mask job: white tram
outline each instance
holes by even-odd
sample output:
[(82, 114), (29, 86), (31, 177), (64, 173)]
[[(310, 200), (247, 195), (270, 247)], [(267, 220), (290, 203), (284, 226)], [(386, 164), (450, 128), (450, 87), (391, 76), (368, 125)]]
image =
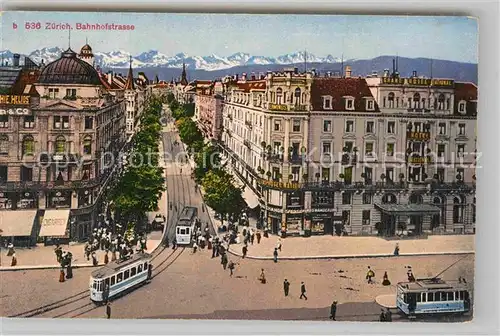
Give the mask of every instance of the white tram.
[(431, 278), (429, 279), (418, 279), (414, 282), (402, 282), (397, 284), (397, 294), (396, 301), (398, 310), (406, 316), (414, 318), (418, 315), (436, 315), (458, 313), (465, 313), (469, 311), (471, 305), (470, 296), (466, 284), (462, 283), (450, 283), (438, 278)]
[(186, 206), (183, 209), (179, 217), (176, 227), (176, 239), (177, 245), (191, 245), (192, 235), (196, 232), (194, 232), (196, 224), (198, 209), (195, 207)]
[(129, 290), (147, 282), (151, 279), (152, 273), (151, 255), (147, 253), (137, 253), (124, 260), (117, 260), (106, 265), (99, 269), (92, 272), (91, 274), (89, 287), (91, 300), (96, 303), (103, 303), (112, 298)]

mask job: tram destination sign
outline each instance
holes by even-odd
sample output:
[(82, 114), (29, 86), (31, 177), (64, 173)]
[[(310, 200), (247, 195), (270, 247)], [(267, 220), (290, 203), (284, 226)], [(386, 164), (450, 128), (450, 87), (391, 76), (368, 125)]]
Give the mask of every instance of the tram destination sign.
[(28, 95), (0, 95), (0, 105), (30, 105), (30, 96)]

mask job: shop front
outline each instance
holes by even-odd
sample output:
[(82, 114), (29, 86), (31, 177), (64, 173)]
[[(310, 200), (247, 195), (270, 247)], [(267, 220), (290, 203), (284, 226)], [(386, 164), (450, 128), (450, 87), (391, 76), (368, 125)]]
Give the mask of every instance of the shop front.
[(332, 213), (322, 212), (320, 213), (312, 213), (311, 216), (311, 234), (316, 235), (329, 234), (333, 234), (334, 233), (332, 220)]
[(36, 192), (30, 191), (25, 191), (27, 192), (23, 192), (19, 193), (19, 196), (17, 202), (17, 209), (37, 209), (38, 207), (38, 196)]
[(282, 236), (286, 236), (290, 235), (294, 236), (297, 235), (301, 235), (303, 232), (303, 225), (304, 217), (302, 213), (298, 214), (287, 214), (286, 216), (286, 220), (282, 225), (281, 231), (282, 235)]
[(58, 208), (71, 208), (72, 192), (71, 190), (62, 190), (60, 191), (50, 191), (48, 194), (47, 201), (47, 205), (46, 207), (51, 209)]
[(279, 234), (281, 225), (282, 218), (282, 214), (278, 212), (268, 211), (267, 218), (267, 228), (271, 230), (272, 234)]

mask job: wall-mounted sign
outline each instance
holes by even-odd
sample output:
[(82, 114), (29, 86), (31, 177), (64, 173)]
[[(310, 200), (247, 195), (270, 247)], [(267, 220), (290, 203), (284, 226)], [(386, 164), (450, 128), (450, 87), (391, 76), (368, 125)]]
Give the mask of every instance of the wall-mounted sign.
[(268, 107), (269, 110), (276, 111), (288, 111), (288, 106), (283, 104), (269, 104)]
[(30, 96), (28, 95), (0, 95), (0, 104), (11, 105), (29, 105), (30, 103)]
[(265, 186), (278, 189), (297, 189), (301, 188), (299, 183), (288, 182), (284, 182), (272, 181), (263, 179), (259, 179), (258, 183), (262, 185), (263, 186)]
[(407, 140), (421, 140), (426, 141), (430, 140), (430, 132), (407, 132)]
[(32, 115), (32, 113), (31, 109), (27, 108), (10, 108), (6, 109), (4, 108), (0, 108), (0, 115), (18, 115), (23, 116)]
[(427, 164), (431, 162), (431, 158), (426, 156), (411, 156), (408, 158), (408, 162), (412, 164)]
[(407, 84), (405, 85), (422, 86), (453, 86), (454, 82), (453, 80), (443, 79), (418, 78), (400, 78), (382, 77), (382, 84), (397, 85), (402, 85)]

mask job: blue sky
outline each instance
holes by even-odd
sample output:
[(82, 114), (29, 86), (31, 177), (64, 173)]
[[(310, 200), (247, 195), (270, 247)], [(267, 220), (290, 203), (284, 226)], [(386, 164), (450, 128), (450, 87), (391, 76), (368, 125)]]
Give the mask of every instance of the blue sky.
[[(338, 57), (362, 59), (385, 55), (398, 55), (408, 57), (427, 57), (477, 63), (478, 28), (476, 19), (464, 17), (361, 16), (291, 15), (198, 14), (93, 13), (21, 12), (4, 12), (0, 18), (2, 26), (0, 50), (7, 49), (24, 54), (43, 47), (68, 47), (68, 32), (64, 30), (44, 30), (46, 22), (72, 24), (71, 43), (73, 49), (79, 49), (87, 38), (94, 51), (106, 52), (120, 49), (135, 54), (153, 49), (168, 55), (184, 52), (190, 55), (214, 55), (227, 56), (236, 52), (245, 52), (254, 55), (273, 56), (305, 50), (318, 56), (332, 55)], [(79, 31), (74, 28), (76, 23), (97, 23), (134, 24), (135, 31)], [(25, 30), (25, 22), (41, 22), (41, 30)], [(13, 23), (19, 26), (13, 30)]]

